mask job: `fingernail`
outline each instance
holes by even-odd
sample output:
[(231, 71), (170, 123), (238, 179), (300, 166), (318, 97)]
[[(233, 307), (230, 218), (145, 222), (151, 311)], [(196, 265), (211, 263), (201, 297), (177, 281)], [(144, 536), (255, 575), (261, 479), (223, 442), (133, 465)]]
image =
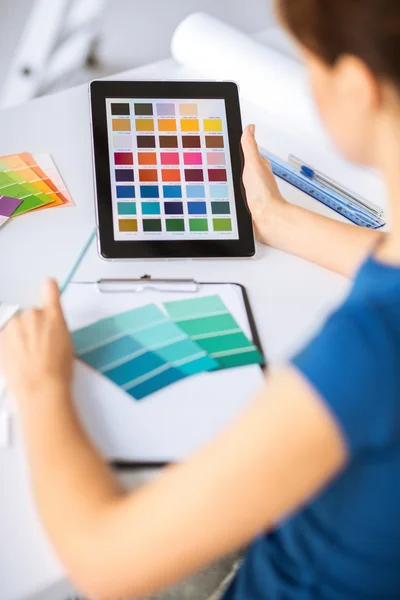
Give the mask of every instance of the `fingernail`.
[(254, 137), (255, 133), (255, 126), (256, 125), (252, 124), (250, 125), (249, 126), (249, 130), (252, 136), (253, 135)]

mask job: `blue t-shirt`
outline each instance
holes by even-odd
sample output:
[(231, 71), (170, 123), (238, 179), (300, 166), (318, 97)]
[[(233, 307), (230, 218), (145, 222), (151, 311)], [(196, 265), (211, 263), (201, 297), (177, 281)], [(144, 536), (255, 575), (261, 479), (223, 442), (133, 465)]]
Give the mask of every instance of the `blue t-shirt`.
[(350, 455), (346, 468), (321, 495), (270, 534), (261, 536), (251, 547), (241, 568), (225, 596), (225, 600), (400, 600), (400, 268), (385, 266), (370, 257), (359, 272), (352, 291), (343, 306), (332, 315), (319, 335), (293, 362), (324, 399), (345, 437)]

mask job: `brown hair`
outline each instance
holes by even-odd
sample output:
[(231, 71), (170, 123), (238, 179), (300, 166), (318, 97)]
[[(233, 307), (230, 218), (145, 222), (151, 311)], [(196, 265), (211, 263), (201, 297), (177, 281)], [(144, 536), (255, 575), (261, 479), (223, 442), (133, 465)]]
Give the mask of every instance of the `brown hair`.
[(400, 89), (400, 0), (278, 0), (278, 8), (283, 20), (295, 37), (305, 46), (332, 67), (341, 55), (349, 54), (362, 59), (376, 76), (383, 79), (388, 79)]

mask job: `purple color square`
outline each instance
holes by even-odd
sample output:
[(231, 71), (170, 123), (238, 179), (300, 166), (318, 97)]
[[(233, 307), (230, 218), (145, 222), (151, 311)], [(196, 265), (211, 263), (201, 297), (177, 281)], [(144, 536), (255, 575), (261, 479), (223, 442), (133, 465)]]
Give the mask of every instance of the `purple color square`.
[(9, 197), (5, 196), (0, 196), (0, 215), (8, 217), (11, 217), (15, 211), (22, 202), (22, 200)]

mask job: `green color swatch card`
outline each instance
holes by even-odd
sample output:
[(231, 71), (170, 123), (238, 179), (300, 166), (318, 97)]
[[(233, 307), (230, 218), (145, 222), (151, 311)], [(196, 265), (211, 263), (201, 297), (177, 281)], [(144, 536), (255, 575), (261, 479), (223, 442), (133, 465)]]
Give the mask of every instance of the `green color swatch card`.
[(5, 163), (0, 160), (0, 194), (23, 200), (19, 207), (16, 210), (13, 215), (14, 216), (24, 213), (36, 208), (43, 206), (52, 202), (53, 200), (33, 185), (25, 181), (21, 176), (9, 169), (9, 168)]
[(194, 341), (210, 355), (218, 364), (218, 368), (228, 368), (254, 364), (263, 364), (264, 360), (260, 352), (254, 344), (243, 332), (219, 296), (215, 295), (165, 303), (164, 305), (170, 318)]

